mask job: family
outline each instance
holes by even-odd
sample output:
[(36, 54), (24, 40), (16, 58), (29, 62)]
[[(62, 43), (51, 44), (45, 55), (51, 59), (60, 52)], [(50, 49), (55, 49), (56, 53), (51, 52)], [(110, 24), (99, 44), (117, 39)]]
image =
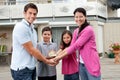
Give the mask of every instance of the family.
[[(34, 22), (37, 16), (38, 10), (37, 6), (33, 3), (29, 3), (24, 6), (24, 12), (23, 10), (24, 17), (21, 22), (17, 23), (14, 28), (13, 31), (12, 38), (13, 42), (12, 45), (13, 47), (11, 64), (10, 69), (11, 67), (11, 73), (13, 80), (36, 80), (36, 76), (37, 76), (37, 80), (57, 80), (56, 65), (59, 64), (59, 61), (62, 60), (62, 73), (64, 76), (64, 80), (101, 80), (101, 71), (100, 62), (98, 54), (96, 47), (95, 36), (93, 28), (87, 21), (86, 9), (80, 7), (75, 9), (73, 13), (74, 15), (74, 19), (78, 27), (75, 29), (73, 33), (72, 34), (69, 30), (65, 30), (62, 32), (61, 39), (59, 50), (57, 44), (51, 41), (52, 35), (52, 31), (50, 27), (48, 26), (43, 28), (42, 31), (42, 35), (43, 39), (42, 41), (38, 43), (37, 41), (38, 37), (36, 32), (34, 28), (33, 22)], [(38, 66), (36, 68), (36, 62)], [(76, 54), (78, 54), (78, 58), (77, 56)]]

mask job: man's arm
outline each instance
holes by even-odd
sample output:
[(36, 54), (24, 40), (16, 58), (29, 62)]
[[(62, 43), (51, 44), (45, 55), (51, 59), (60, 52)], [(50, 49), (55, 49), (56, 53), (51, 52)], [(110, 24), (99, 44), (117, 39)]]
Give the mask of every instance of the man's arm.
[(45, 58), (37, 48), (34, 48), (34, 47), (31, 41), (27, 42), (23, 44), (24, 47), (28, 52), (29, 53), (37, 59), (44, 62), (48, 64), (51, 64), (52, 65), (56, 63), (51, 59), (51, 61), (49, 58), (49, 60)]

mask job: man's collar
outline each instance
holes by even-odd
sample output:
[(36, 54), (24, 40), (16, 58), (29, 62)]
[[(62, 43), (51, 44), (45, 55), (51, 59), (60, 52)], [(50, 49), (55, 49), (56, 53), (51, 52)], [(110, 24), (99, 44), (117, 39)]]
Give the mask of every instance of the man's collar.
[(31, 26), (33, 26), (33, 24), (28, 23), (28, 21), (24, 19), (22, 20), (26, 25)]

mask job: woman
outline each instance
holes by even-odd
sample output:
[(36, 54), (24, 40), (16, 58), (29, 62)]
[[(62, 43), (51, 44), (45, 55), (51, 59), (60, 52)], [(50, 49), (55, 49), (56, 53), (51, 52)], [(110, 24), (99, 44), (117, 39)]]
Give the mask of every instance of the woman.
[(75, 51), (77, 50), (79, 53), (79, 71), (81, 79), (82, 80), (101, 80), (100, 64), (98, 53), (96, 47), (95, 36), (92, 26), (91, 27), (87, 21), (86, 14), (86, 10), (83, 8), (78, 8), (76, 9), (75, 9), (74, 13), (74, 17), (75, 21), (78, 26), (79, 27), (75, 29), (73, 35), (72, 41), (70, 46), (62, 51), (61, 54), (63, 54), (58, 56), (53, 60), (57, 61), (61, 59), (65, 56), (71, 54)]

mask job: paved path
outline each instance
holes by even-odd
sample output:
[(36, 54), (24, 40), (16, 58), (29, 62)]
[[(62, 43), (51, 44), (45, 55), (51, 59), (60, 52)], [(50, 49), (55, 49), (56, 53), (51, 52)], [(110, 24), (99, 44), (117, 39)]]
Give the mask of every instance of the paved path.
[[(101, 58), (101, 66), (102, 70), (101, 68), (102, 76), (102, 80), (120, 80), (120, 64), (114, 64), (114, 59), (106, 58)], [(9, 66), (4, 65), (0, 65), (0, 80), (12, 80), (9, 68)], [(63, 80), (63, 75), (61, 75), (61, 64), (60, 62), (58, 66), (57, 64), (57, 71), (58, 79), (56, 80)]]
[(101, 61), (102, 75), (102, 80), (120, 80), (120, 64), (114, 64), (114, 59), (106, 58), (102, 58)]

